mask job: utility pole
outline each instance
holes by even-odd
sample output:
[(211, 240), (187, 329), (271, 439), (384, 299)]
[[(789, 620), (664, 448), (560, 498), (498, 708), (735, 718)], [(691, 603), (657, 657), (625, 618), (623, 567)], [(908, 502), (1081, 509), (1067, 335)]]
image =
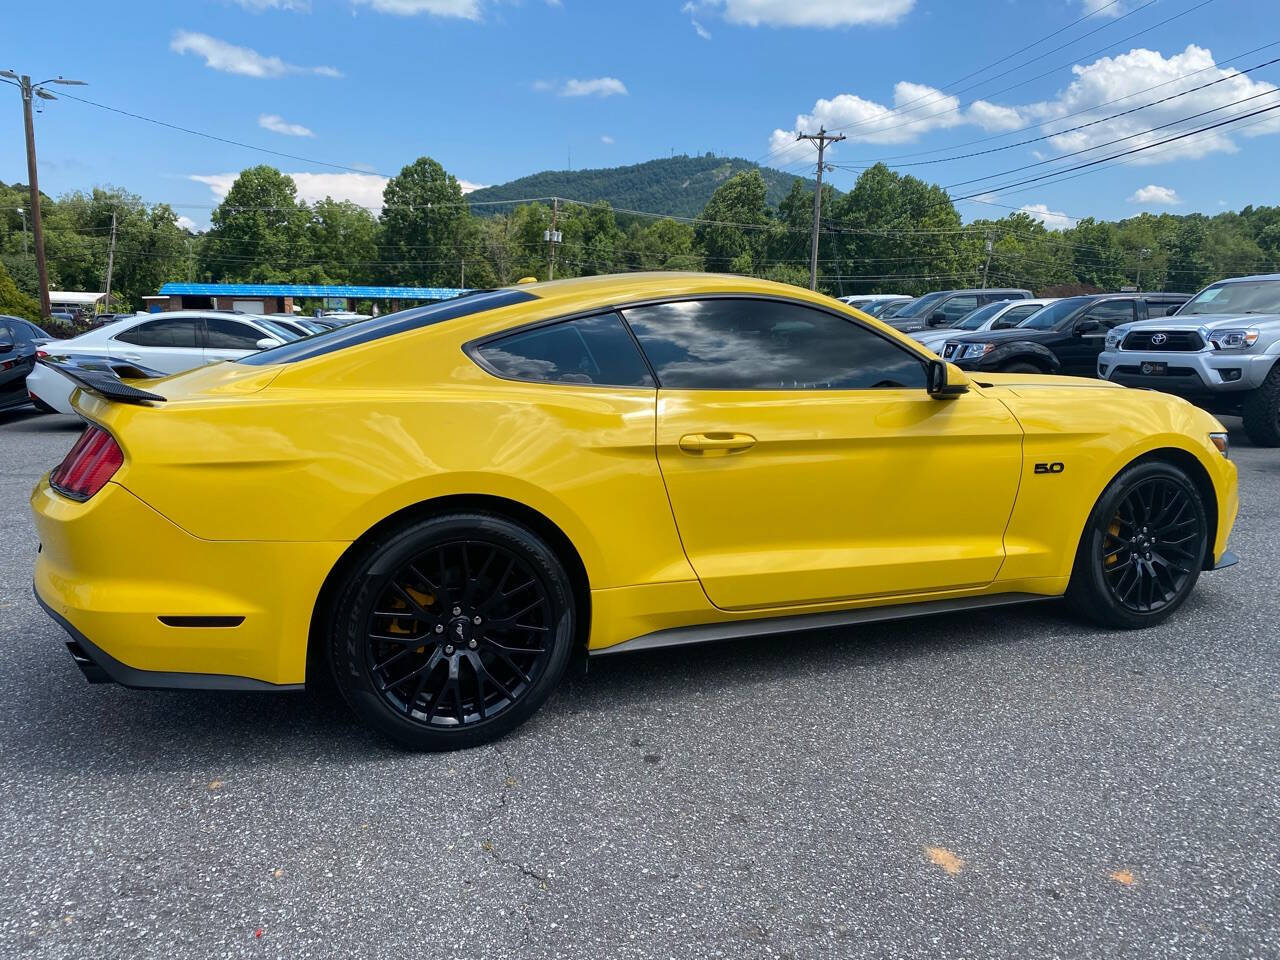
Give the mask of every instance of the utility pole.
[(460, 288), (465, 289), (465, 258), (460, 259)]
[(51, 312), (47, 266), (44, 248), (37, 169), (32, 108), (33, 97), (37, 96), (45, 100), (57, 100), (56, 96), (43, 88), (44, 84), (53, 83), (65, 85), (84, 85), (83, 81), (71, 80), (59, 77), (33, 84), (29, 75), (19, 75), (10, 70), (2, 70), (0, 76), (16, 84), (20, 90), (23, 105), (33, 242), (34, 241), (41, 313), (42, 319), (49, 320)]
[(828, 135), (821, 125), (817, 135), (798, 134), (796, 140), (807, 140), (817, 145), (818, 153), (813, 225), (811, 241), (810, 272), (810, 290), (816, 290), (816, 284), (823, 173), (825, 168), (824, 155), (827, 144), (839, 142), (846, 139), (845, 135)]
[(993, 240), (988, 232), (985, 242), (986, 259), (983, 270), (983, 274), (982, 289), (986, 289), (988, 285), (988, 279), (989, 269), (993, 251)]
[(108, 255), (108, 259), (105, 278), (104, 303), (107, 311), (111, 311), (111, 302), (110, 302), (116, 240), (117, 214), (113, 209)]
[(1139, 252), (1139, 257), (1138, 261), (1136, 285), (1138, 291), (1141, 291), (1141, 276), (1143, 260), (1151, 254), (1151, 250), (1148, 248), (1142, 248)]
[(550, 230), (544, 231), (544, 239), (549, 243), (549, 280), (554, 280), (555, 262), (555, 252), (556, 244), (561, 242), (562, 234), (556, 228), (558, 213), (558, 198), (553, 198), (553, 207)]

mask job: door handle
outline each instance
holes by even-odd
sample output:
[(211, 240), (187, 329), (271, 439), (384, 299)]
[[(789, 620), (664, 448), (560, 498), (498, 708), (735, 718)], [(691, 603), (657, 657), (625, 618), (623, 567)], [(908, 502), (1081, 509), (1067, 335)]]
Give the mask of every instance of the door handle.
[(682, 451), (695, 456), (721, 456), (746, 451), (756, 444), (756, 440), (752, 435), (737, 433), (701, 433), (685, 435), (679, 440), (679, 446)]

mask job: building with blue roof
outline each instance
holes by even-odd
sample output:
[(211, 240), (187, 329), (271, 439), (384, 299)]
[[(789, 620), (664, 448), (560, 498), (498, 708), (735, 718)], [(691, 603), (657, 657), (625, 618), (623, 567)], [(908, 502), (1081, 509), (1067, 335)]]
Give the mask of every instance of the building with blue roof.
[(149, 312), (185, 309), (224, 309), (256, 314), (293, 313), (295, 299), (323, 299), (327, 307), (344, 309), (354, 301), (381, 301), (383, 311), (395, 311), (405, 305), (453, 298), (472, 291), (466, 288), (432, 288), (384, 286), (293, 284), (209, 283), (169, 282), (163, 285), (157, 295), (144, 298)]

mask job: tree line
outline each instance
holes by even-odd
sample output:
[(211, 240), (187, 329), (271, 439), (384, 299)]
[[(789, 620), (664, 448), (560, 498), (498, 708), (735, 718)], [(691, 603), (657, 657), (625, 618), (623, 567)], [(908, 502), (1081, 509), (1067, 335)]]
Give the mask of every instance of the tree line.
[[(380, 213), (343, 200), (302, 201), (290, 177), (265, 164), (242, 171), (212, 214), (210, 229), (196, 234), (182, 226), (174, 209), (117, 188), (103, 187), (43, 201), (47, 258), (53, 289), (103, 290), (112, 214), (117, 218), (112, 296), (119, 308), (136, 309), (166, 281), (339, 283), (484, 288), (548, 275), (551, 250), (544, 236), (556, 219), (555, 276), (564, 277), (642, 270), (700, 270), (746, 274), (807, 286), (813, 190), (798, 178), (775, 206), (759, 169), (742, 171), (722, 181), (696, 219), (617, 213), (607, 203), (519, 202), (473, 205), (464, 197), (459, 180), (425, 156), (406, 166), (386, 184)], [(818, 288), (834, 295), (886, 292), (915, 294), (944, 287), (990, 285), (1027, 287), (1042, 295), (1128, 287), (1191, 292), (1221, 277), (1280, 270), (1280, 207), (1258, 206), (1214, 215), (1145, 214), (1115, 222), (1087, 218), (1063, 230), (1049, 230), (1041, 220), (1021, 210), (964, 223), (945, 190), (880, 164), (864, 171), (847, 194), (824, 188)], [(20, 213), (27, 201), (25, 187), (0, 185), (0, 311), (37, 318), (34, 259)]]

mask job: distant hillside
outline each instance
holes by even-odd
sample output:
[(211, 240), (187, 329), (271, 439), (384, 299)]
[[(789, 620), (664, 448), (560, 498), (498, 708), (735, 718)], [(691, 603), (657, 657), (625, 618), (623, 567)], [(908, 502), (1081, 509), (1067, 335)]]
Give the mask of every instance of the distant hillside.
[[(474, 201), (512, 200), (555, 196), (587, 202), (605, 201), (615, 208), (690, 217), (699, 215), (715, 189), (734, 174), (751, 169), (759, 169), (768, 187), (767, 200), (774, 207), (785, 196), (797, 176), (755, 164), (742, 158), (723, 158), (708, 154), (696, 157), (683, 155), (621, 167), (570, 171), (547, 171), (523, 177), (510, 182), (473, 191), (467, 198)], [(474, 211), (482, 215), (488, 211), (481, 206)], [(813, 182), (807, 179), (808, 188), (813, 189)]]

